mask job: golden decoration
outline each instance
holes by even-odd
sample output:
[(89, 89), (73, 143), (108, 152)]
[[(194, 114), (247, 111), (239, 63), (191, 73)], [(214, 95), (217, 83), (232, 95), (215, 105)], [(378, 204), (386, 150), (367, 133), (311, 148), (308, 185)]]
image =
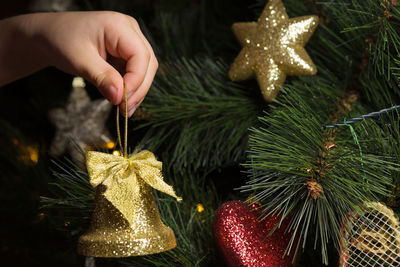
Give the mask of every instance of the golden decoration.
[(341, 255), (339, 266), (344, 267), (384, 266), (400, 266), (400, 225), (398, 220), (393, 211), (384, 204), (379, 202), (369, 202), (364, 204), (364, 212), (361, 214), (351, 214), (344, 222), (343, 232), (341, 240)]
[(243, 48), (233, 63), (229, 72), (229, 76), (232, 81), (240, 81), (249, 79), (255, 76), (261, 89), (263, 96), (267, 102), (271, 102), (275, 98), (284, 82), (287, 75), (314, 75), (317, 71), (314, 64), (305, 50), (304, 46), (312, 35), (318, 24), (318, 16), (304, 16), (289, 19), (284, 6), (281, 0), (270, 0), (264, 9), (257, 22), (233, 23), (232, 30)]
[(90, 151), (86, 154), (88, 171), (90, 178), (90, 182), (93, 187), (97, 187), (95, 201), (95, 206), (89, 230), (79, 238), (78, 247), (78, 252), (86, 256), (103, 257), (121, 257), (141, 255), (156, 253), (171, 249), (177, 246), (173, 230), (164, 225), (160, 218), (152, 192), (152, 188), (156, 189), (174, 197), (180, 202), (181, 198), (177, 197), (172, 187), (164, 182), (161, 173), (162, 165), (150, 151), (142, 151), (132, 155), (128, 158), (99, 152)]

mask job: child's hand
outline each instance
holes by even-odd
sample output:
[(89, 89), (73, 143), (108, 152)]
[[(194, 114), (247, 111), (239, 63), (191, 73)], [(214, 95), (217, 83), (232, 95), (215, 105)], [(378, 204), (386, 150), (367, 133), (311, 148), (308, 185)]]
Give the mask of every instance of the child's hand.
[[(50, 65), (68, 73), (84, 77), (95, 85), (108, 100), (115, 104), (119, 104), (121, 111), (125, 112), (123, 97), (123, 85), (126, 85), (128, 100), (129, 117), (142, 101), (149, 90), (158, 66), (158, 62), (150, 45), (140, 30), (138, 24), (134, 18), (120, 13), (105, 11), (107, 12), (79, 12), (45, 13), (31, 14), (10, 18), (16, 20), (15, 24), (19, 26), (21, 32), (26, 33), (28, 40), (32, 40), (31, 47), (41, 56), (40, 60), (46, 62), (44, 66)], [(122, 77), (118, 70), (122, 72)]]

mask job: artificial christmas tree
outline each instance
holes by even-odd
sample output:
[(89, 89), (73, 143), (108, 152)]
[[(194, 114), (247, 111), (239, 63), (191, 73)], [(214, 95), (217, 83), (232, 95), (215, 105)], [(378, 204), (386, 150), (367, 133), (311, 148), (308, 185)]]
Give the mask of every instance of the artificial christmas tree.
[[(246, 199), (249, 194), (260, 203), (264, 211), (259, 220), (278, 215), (284, 228), (275, 230), (292, 233), (288, 245), (302, 256), (297, 266), (337, 266), (339, 255), (344, 255), (340, 242), (344, 232), (353, 237), (352, 227), (343, 229), (344, 219), (352, 214), (364, 215), (366, 203), (380, 201), (393, 208), (394, 214), (398, 213), (398, 198), (400, 150), (400, 137), (398, 109), (399, 99), (399, 47), (400, 8), (396, 1), (378, 0), (348, 0), (328, 1), (282, 0), (289, 18), (313, 15), (318, 17), (319, 25), (304, 47), (319, 73), (314, 76), (288, 76), (271, 103), (266, 103), (255, 80), (232, 82), (228, 75), (231, 64), (242, 48), (236, 43), (234, 34), (230, 31), (233, 22), (257, 20), (268, 2), (259, 0), (248, 4), (241, 1), (171, 1), (153, 1), (154, 15), (145, 20), (145, 30), (154, 47), (160, 62), (159, 72), (146, 98), (130, 125), (131, 147), (154, 151), (163, 163), (163, 174), (167, 182), (175, 186), (177, 192), (186, 202), (178, 205), (171, 199), (155, 193), (162, 220), (174, 230), (178, 247), (170, 251), (150, 256), (128, 258), (111, 262), (96, 259), (97, 264), (180, 266), (217, 266), (223, 261), (216, 247), (212, 231), (214, 210), (228, 200)], [(68, 232), (72, 234), (73, 244), (89, 223), (89, 212), (93, 206), (94, 191), (90, 186), (87, 172), (60, 158), (54, 167), (54, 180), (57, 190), (43, 198), (46, 214), (57, 214), (63, 224), (69, 221)], [(129, 6), (121, 2), (122, 12), (129, 13)], [(347, 255), (354, 254), (349, 245)], [(98, 8), (106, 3), (93, 3)], [(200, 212), (198, 208), (200, 204), (205, 209)]]

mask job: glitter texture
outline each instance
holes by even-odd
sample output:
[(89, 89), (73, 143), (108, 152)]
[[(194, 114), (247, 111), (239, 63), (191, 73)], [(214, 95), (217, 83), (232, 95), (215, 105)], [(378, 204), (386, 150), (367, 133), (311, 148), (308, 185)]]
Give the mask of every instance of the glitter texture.
[[(277, 267), (287, 267), (292, 266), (293, 252), (289, 255), (284, 255), (292, 234), (286, 231), (290, 218), (286, 217), (278, 228), (268, 237), (269, 232), (273, 229), (280, 220), (279, 216), (270, 216), (259, 222), (260, 210), (256, 203), (250, 206), (240, 201), (231, 201), (224, 204), (216, 210), (214, 217), (214, 234), (217, 246), (227, 266), (247, 266), (256, 267), (260, 266)], [(294, 244), (298, 241), (297, 237)], [(294, 261), (297, 262), (298, 258)]]
[(241, 23), (233, 23), (232, 30), (243, 48), (233, 63), (229, 72), (229, 76), (232, 81), (240, 81), (249, 79), (255, 76), (259, 84), (263, 96), (267, 102), (271, 102), (275, 98), (279, 91), (280, 87), (285, 81), (287, 75), (314, 75), (317, 71), (315, 66), (305, 50), (304, 46), (312, 35), (318, 24), (318, 16), (306, 16), (289, 19), (284, 6), (281, 0), (270, 0), (259, 18), (257, 22)]
[(156, 160), (153, 154), (149, 151), (142, 151), (127, 158), (99, 152), (89, 151), (87, 155), (87, 166), (92, 186), (97, 187), (94, 212), (89, 230), (78, 239), (78, 253), (88, 256), (101, 257), (122, 257), (142, 255), (156, 253), (171, 249), (177, 245), (173, 231), (162, 222), (152, 193), (152, 187), (176, 198), (180, 201), (181, 199), (175, 195), (173, 188), (164, 182), (161, 173), (162, 163)]

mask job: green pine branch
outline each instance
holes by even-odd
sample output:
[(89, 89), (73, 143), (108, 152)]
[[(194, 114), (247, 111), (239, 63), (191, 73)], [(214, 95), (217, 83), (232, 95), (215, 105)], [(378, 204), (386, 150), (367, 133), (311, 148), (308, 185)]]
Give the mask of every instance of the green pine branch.
[[(316, 77), (286, 86), (277, 106), (269, 113), (259, 118), (263, 125), (259, 128), (252, 128), (249, 143), (249, 159), (247, 165), (251, 180), (241, 190), (255, 194), (255, 198), (262, 202), (266, 215), (280, 213), (292, 217), (289, 229), (293, 233), (292, 242), (294, 242), (296, 233), (301, 237), (302, 243), (290, 245), (301, 247), (307, 242), (314, 242), (308, 237), (313, 236), (316, 247), (321, 245), (323, 261), (327, 265), (327, 242), (333, 242), (338, 248), (342, 220), (351, 212), (357, 210), (364, 201), (373, 201), (389, 195), (393, 179), (393, 174), (400, 171), (398, 161), (388, 143), (389, 139), (379, 124), (373, 121), (366, 121), (353, 126), (358, 137), (362, 151), (362, 157), (348, 127), (326, 129), (322, 127), (326, 122), (333, 120), (335, 111), (331, 103), (337, 102), (338, 85), (322, 78)], [(342, 115), (348, 117), (364, 109), (353, 107), (352, 111)]]
[[(320, 77), (312, 78), (312, 84), (303, 79), (299, 82), (288, 83), (284, 93), (279, 96), (271, 112), (260, 118), (263, 126), (252, 129), (248, 166), (251, 179), (243, 189), (256, 193), (256, 199), (261, 200), (267, 213), (292, 213), (291, 230), (303, 237), (303, 248), (307, 239), (322, 246), (323, 262), (327, 264), (327, 242), (331, 241), (338, 246), (341, 221), (347, 213), (358, 209), (363, 202), (377, 199), (384, 200), (392, 189), (393, 182), (399, 179), (399, 150), (398, 116), (394, 115), (383, 118), (379, 122), (365, 121), (353, 126), (360, 142), (358, 146), (348, 127), (334, 130), (324, 129), (320, 126), (330, 121), (362, 114), (377, 108), (389, 107), (398, 101), (398, 81), (396, 76), (398, 48), (398, 7), (389, 1), (348, 1), (323, 1), (315, 4), (322, 16), (320, 25), (307, 47), (313, 60), (317, 63)], [(338, 108), (338, 99), (345, 99), (346, 92), (359, 91), (364, 94), (352, 110), (339, 117), (333, 115)], [(296, 15), (296, 11), (301, 9), (302, 1), (291, 1), (286, 2), (290, 15)], [(326, 150), (325, 145), (334, 138), (334, 148)]]
[(220, 61), (207, 58), (199, 58), (195, 60), (182, 59), (175, 62), (169, 62), (161, 66), (161, 73), (157, 76), (149, 93), (143, 104), (143, 111), (151, 116), (148, 123), (143, 123), (139, 127), (149, 127), (147, 134), (140, 145), (155, 152), (168, 160), (168, 168), (172, 168), (178, 172), (182, 171), (195, 173), (201, 169), (208, 172), (225, 165), (228, 165), (241, 160), (247, 147), (247, 134), (248, 128), (256, 123), (257, 116), (265, 105), (258, 90), (251, 89), (245, 86), (227, 81), (227, 65)]
[(376, 109), (381, 109), (398, 102), (400, 94), (399, 81), (399, 64), (398, 55), (400, 51), (400, 6), (396, 1), (374, 0), (342, 0), (340, 1), (327, 1), (321, 3), (329, 12), (336, 26), (342, 34), (347, 35), (347, 43), (353, 47), (353, 54), (359, 54), (361, 59), (359, 65), (360, 71), (364, 73), (360, 80), (363, 85), (362, 89), (370, 103), (374, 105)]

